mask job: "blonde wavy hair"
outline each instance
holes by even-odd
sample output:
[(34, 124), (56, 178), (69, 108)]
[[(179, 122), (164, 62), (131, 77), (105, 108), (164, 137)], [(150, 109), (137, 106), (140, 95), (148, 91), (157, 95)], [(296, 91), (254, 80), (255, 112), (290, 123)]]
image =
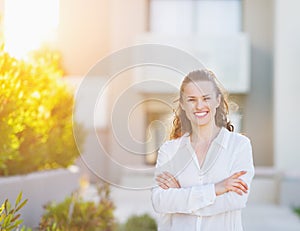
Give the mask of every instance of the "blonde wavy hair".
[[(208, 81), (212, 82), (217, 94), (221, 98), (219, 107), (216, 109), (215, 122), (218, 127), (223, 127), (227, 128), (231, 133), (234, 129), (234, 127), (231, 123), (228, 118), (229, 111), (228, 100), (228, 95), (217, 79), (214, 73), (207, 69), (202, 69), (200, 70), (192, 71), (186, 76), (182, 82), (180, 89), (180, 94), (178, 102), (182, 102), (182, 96), (186, 85), (191, 82), (204, 81)], [(191, 124), (184, 111), (179, 104), (177, 108), (174, 112), (175, 112), (175, 117), (174, 117), (172, 130), (170, 135), (170, 139), (175, 139), (180, 137), (187, 132), (191, 134), (192, 130)]]

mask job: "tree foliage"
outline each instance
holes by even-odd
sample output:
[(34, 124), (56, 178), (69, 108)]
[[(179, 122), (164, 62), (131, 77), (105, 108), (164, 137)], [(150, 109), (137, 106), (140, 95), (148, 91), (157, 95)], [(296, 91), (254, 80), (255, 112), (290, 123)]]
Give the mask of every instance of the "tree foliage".
[(45, 48), (34, 52), (25, 60), (19, 60), (12, 57), (1, 46), (0, 51), (0, 159), (0, 175), (7, 175), (24, 174), (40, 170), (66, 167), (73, 163), (79, 154), (73, 134), (72, 114), (74, 102), (72, 89), (67, 86), (62, 80), (63, 71), (60, 67), (60, 57), (59, 53)]

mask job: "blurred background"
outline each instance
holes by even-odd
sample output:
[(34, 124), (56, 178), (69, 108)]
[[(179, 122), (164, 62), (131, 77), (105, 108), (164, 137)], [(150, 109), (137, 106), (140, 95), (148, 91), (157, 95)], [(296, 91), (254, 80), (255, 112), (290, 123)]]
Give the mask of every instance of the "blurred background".
[[(133, 214), (147, 213), (155, 218), (150, 199), (150, 189), (138, 190), (127, 190), (123, 188), (139, 188), (151, 181), (158, 147), (167, 137), (177, 92), (176, 88), (161, 88), (155, 84), (144, 87), (136, 83), (146, 80), (155, 81), (163, 81), (175, 85), (171, 75), (176, 76), (175, 87), (183, 76), (171, 70), (166, 70), (161, 67), (135, 68), (118, 73), (114, 79), (105, 75), (105, 71), (94, 69), (95, 65), (104, 58), (121, 49), (138, 44), (153, 43), (171, 46), (185, 51), (198, 59), (204, 66), (213, 70), (230, 95), (230, 99), (240, 107), (231, 107), (230, 118), (238, 131), (251, 138), (256, 172), (248, 205), (245, 211), (245, 230), (300, 230), (299, 220), (294, 213), (295, 208), (300, 207), (300, 179), (299, 116), (300, 110), (297, 105), (300, 98), (300, 65), (298, 64), (300, 55), (300, 17), (298, 13), (300, 1), (294, 0), (92, 0), (0, 0), (1, 25), (0, 32), (4, 45), (3, 50), (18, 60), (25, 60), (29, 52), (40, 49), (46, 44), (48, 49), (53, 50), (61, 56), (59, 65), (63, 81), (76, 90), (84, 78), (88, 76), (87, 87), (91, 95), (97, 95), (102, 88), (101, 99), (96, 107), (93, 122), (81, 110), (75, 120), (84, 127), (85, 135), (80, 157), (76, 159), (76, 177), (71, 179), (76, 183), (70, 190), (80, 187), (85, 198), (95, 200), (97, 195), (95, 186), (100, 178), (113, 184), (111, 193), (116, 207), (115, 216), (122, 222)], [(12, 188), (3, 175), (0, 180), (8, 185), (0, 189), (0, 197), (1, 201), (9, 195), (15, 197), (11, 192)], [(79, 104), (88, 105), (91, 99), (87, 96), (81, 98)], [(139, 175), (129, 169), (142, 169), (147, 170)], [(64, 192), (56, 199), (61, 200), (68, 192)], [(134, 155), (133, 151), (143, 153), (148, 155)], [(120, 164), (113, 165), (111, 159)], [(114, 121), (126, 121), (121, 124)], [(61, 184), (64, 188), (66, 182)]]

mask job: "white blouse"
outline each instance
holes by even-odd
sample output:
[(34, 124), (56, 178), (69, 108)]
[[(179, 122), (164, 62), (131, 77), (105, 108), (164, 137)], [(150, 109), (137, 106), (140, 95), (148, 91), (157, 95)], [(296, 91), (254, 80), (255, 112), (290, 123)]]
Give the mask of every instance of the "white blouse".
[(166, 142), (160, 147), (157, 160), (155, 175), (167, 171), (174, 175), (181, 185), (181, 188), (170, 188), (165, 190), (157, 186), (152, 189), (152, 200), (153, 206), (156, 212), (160, 213), (158, 227), (158, 231), (242, 231), (241, 210), (246, 204), (249, 192), (241, 196), (234, 192), (229, 192), (216, 197), (214, 184), (230, 176), (234, 173), (243, 170), (247, 171), (246, 175), (239, 177), (247, 183), (250, 189), (250, 184), (254, 175), (254, 170), (251, 145), (250, 140), (246, 137), (237, 133), (229, 132), (226, 128), (222, 128), (217, 136), (213, 141), (210, 146), (203, 164), (200, 169), (195, 152), (191, 145), (189, 133), (177, 139), (171, 140)]

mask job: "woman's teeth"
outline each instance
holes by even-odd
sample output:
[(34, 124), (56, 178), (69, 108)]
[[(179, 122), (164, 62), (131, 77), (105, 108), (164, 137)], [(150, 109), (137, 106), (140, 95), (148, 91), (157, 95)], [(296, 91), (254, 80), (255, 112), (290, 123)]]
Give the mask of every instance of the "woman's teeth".
[(197, 117), (201, 117), (205, 116), (208, 112), (196, 112), (198, 113), (194, 113)]

